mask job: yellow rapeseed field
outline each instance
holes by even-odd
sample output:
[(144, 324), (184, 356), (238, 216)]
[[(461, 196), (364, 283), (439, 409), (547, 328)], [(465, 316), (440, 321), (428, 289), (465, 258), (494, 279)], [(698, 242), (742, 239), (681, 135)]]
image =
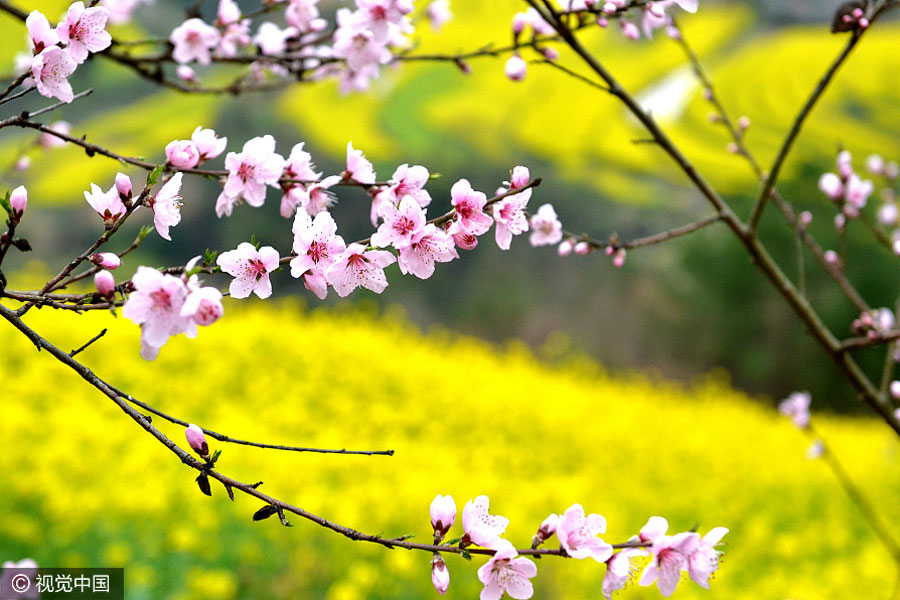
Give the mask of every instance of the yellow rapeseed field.
[[(264, 480), (263, 490), (362, 531), (431, 539), (427, 507), (436, 493), (454, 495), (459, 506), (474, 495), (489, 494), (493, 511), (512, 520), (506, 537), (526, 546), (542, 518), (577, 502), (608, 517), (610, 541), (624, 541), (652, 515), (667, 516), (673, 529), (729, 527), (725, 559), (710, 592), (685, 582), (677, 598), (887, 598), (896, 575), (887, 554), (822, 463), (803, 457), (808, 441), (766, 402), (752, 401), (716, 375), (687, 387), (636, 373), (610, 374), (588, 359), (565, 354), (562, 343), (549, 343), (541, 360), (515, 342), (501, 348), (439, 330), (422, 333), (394, 311), (379, 315), (364, 308), (306, 310), (299, 302), (228, 304), (226, 316), (195, 339), (173, 338), (153, 364), (138, 358), (139, 330), (127, 321), (96, 313), (79, 317), (45, 310), (29, 312), (28, 322), (67, 351), (108, 326), (110, 333), (80, 356), (97, 373), (159, 409), (237, 437), (300, 445), (397, 450), (393, 458), (280, 453), (217, 443), (222, 471), (244, 481)], [(31, 556), (44, 566), (125, 566), (129, 599), (433, 598), (428, 555), (357, 544), (299, 519), (286, 529), (274, 519), (255, 524), (249, 519), (260, 503), (239, 495), (234, 503), (215, 485), (212, 499), (200, 494), (189, 470), (106, 399), (6, 325), (0, 327), (2, 362), (0, 560)], [(891, 525), (900, 517), (897, 443), (882, 426), (865, 419), (818, 418), (817, 424)], [(591, 561), (541, 559), (535, 598), (599, 598), (603, 567)], [(475, 571), (481, 561), (448, 557), (451, 598), (476, 598), (480, 588)], [(654, 598), (658, 591), (629, 586), (620, 598)], [(186, 448), (182, 430), (153, 419), (166, 433)]]

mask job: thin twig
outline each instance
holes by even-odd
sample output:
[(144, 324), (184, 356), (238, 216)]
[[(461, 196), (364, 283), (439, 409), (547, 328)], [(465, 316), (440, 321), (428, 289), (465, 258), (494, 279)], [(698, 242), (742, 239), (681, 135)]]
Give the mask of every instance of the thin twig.
[(92, 338), (84, 344), (78, 348), (71, 351), (69, 354), (70, 357), (73, 357), (83, 351), (106, 334), (108, 329), (104, 328), (101, 332)]

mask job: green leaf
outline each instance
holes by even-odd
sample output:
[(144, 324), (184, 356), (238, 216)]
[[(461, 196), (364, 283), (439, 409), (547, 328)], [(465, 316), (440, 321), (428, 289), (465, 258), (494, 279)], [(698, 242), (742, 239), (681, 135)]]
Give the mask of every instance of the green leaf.
[(165, 167), (165, 164), (157, 164), (154, 168), (149, 174), (147, 178), (147, 186), (152, 186), (156, 184), (159, 178)]
[(203, 265), (208, 266), (215, 264), (215, 261), (219, 251), (214, 250), (206, 249), (203, 256)]
[(146, 226), (142, 226), (137, 236), (139, 241), (142, 242), (153, 230), (154, 232), (154, 227), (145, 225)]

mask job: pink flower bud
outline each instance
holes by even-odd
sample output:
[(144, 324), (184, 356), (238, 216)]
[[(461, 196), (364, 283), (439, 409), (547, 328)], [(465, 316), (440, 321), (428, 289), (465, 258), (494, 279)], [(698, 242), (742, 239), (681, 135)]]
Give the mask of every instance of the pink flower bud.
[(450, 580), (449, 571), (443, 559), (440, 554), (435, 553), (432, 563), (432, 582), (436, 590), (442, 595), (446, 593), (449, 587)]
[(703, 97), (708, 101), (712, 100), (713, 96), (713, 92), (711, 88), (707, 87), (705, 87), (703, 91)]
[(744, 131), (749, 128), (751, 122), (748, 116), (744, 115), (739, 118), (737, 122), (738, 126), (740, 130)]
[(550, 514), (541, 524), (537, 532), (533, 537), (533, 544), (535, 547), (548, 539), (555, 534), (559, 520), (559, 514)]
[(616, 14), (617, 9), (617, 5), (612, 2), (606, 2), (603, 7), (602, 11), (608, 15)]
[(115, 183), (116, 189), (123, 203), (129, 202), (132, 197), (132, 183), (130, 179), (126, 174), (119, 172), (115, 178)]
[(94, 264), (108, 270), (114, 270), (121, 265), (121, 260), (119, 256), (114, 253), (108, 252), (94, 254), (90, 257), (90, 261)]
[(677, 41), (681, 39), (682, 37), (680, 30), (676, 27), (672, 25), (667, 25), (665, 28), (665, 32), (669, 38)]
[(842, 198), (844, 193), (844, 187), (840, 178), (833, 173), (825, 173), (819, 178), (818, 185), (820, 190), (833, 200), (838, 200)]
[(859, 29), (866, 29), (869, 27), (870, 23), (868, 19), (864, 18), (860, 18), (857, 23)]
[(454, 523), (457, 511), (454, 499), (450, 495), (444, 496), (438, 494), (431, 503), (430, 510), (431, 521), (436, 537), (439, 535), (442, 538), (449, 530)]
[(884, 176), (891, 180), (897, 179), (900, 174), (900, 165), (893, 161), (886, 163), (884, 171)]
[(827, 250), (824, 254), (824, 259), (827, 264), (833, 266), (838, 266), (840, 263), (840, 257), (835, 251), (831, 250)]
[(598, 14), (596, 20), (597, 25), (602, 28), (604, 28), (608, 27), (608, 20), (605, 16)]
[(191, 448), (199, 455), (203, 458), (207, 458), (209, 454), (209, 448), (203, 430), (195, 424), (190, 424), (185, 431), (186, 438)]
[(521, 34), (528, 22), (528, 18), (526, 14), (522, 12), (517, 12), (514, 16), (512, 20), (512, 27), (513, 35), (517, 37)]
[(189, 140), (174, 140), (167, 145), (165, 149), (167, 160), (172, 166), (179, 168), (192, 168), (196, 167), (200, 159), (200, 153), (194, 143)]
[(560, 57), (559, 52), (554, 48), (548, 47), (541, 50), (543, 55), (546, 59), (552, 61)]
[(842, 213), (837, 213), (834, 218), (834, 223), (835, 227), (838, 232), (842, 232), (846, 225), (846, 216)]
[(892, 396), (896, 399), (900, 399), (900, 380), (893, 380), (890, 385), (890, 392)]
[(511, 188), (515, 189), (523, 187), (530, 181), (530, 172), (528, 168), (523, 166), (517, 166), (512, 170), (510, 182)]
[(467, 62), (459, 59), (454, 62), (463, 74), (467, 75), (471, 74), (472, 69), (470, 64)]
[(850, 152), (845, 150), (840, 152), (837, 157), (837, 166), (841, 178), (845, 180), (849, 178), (852, 173), (852, 163), (851, 165), (852, 158)]
[(25, 211), (27, 206), (27, 191), (25, 187), (20, 185), (12, 191), (9, 199), (15, 220), (20, 219)]
[(720, 120), (720, 116), (716, 113), (714, 112), (710, 112), (707, 117), (710, 123), (718, 123)]
[(194, 70), (190, 67), (186, 65), (181, 65), (176, 69), (176, 73), (179, 79), (187, 83), (191, 83), (196, 81), (196, 75)]
[(732, 154), (736, 154), (740, 153), (740, 149), (738, 145), (734, 142), (731, 142), (727, 144), (727, 151)]
[(104, 298), (110, 299), (114, 296), (115, 290), (115, 280), (113, 275), (110, 271), (102, 270), (96, 273), (94, 277), (94, 283), (97, 290)]
[(620, 247), (615, 253), (613, 257), (613, 265), (617, 268), (621, 268), (624, 266), (626, 257), (626, 251)]
[(525, 62), (518, 54), (513, 54), (508, 60), (505, 66), (505, 73), (508, 78), (513, 81), (519, 81), (523, 80), (526, 74), (527, 66)]
[(851, 13), (852, 17), (858, 20), (859, 19), (863, 17), (864, 13), (864, 11), (860, 8), (855, 8)]
[(866, 162), (866, 166), (868, 171), (873, 174), (879, 174), (883, 173), (885, 166), (885, 161), (880, 155), (876, 154), (872, 154), (867, 158)]
[(888, 227), (896, 225), (900, 217), (900, 213), (898, 210), (897, 204), (893, 202), (888, 202), (881, 205), (878, 210), (877, 215), (878, 221), (883, 225)]
[(636, 40), (640, 38), (640, 33), (638, 27), (633, 23), (629, 21), (622, 21), (622, 27), (623, 33), (625, 37), (632, 40)]
[(573, 244), (571, 240), (563, 240), (558, 246), (558, 252), (559, 256), (563, 257), (567, 256), (571, 254), (573, 250)]
[(590, 245), (584, 241), (576, 243), (574, 247), (574, 251), (576, 255), (587, 255), (590, 251)]
[(800, 212), (798, 219), (798, 224), (801, 228), (805, 228), (809, 226), (813, 219), (813, 216), (811, 212), (807, 210)]
[(26, 155), (21, 155), (16, 161), (14, 165), (15, 171), (22, 172), (27, 170), (31, 165), (31, 159)]

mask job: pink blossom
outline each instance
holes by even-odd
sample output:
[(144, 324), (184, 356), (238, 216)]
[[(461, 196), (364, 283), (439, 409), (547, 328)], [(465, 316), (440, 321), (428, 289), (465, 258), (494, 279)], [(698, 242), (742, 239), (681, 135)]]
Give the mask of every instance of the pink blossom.
[(111, 300), (115, 292), (115, 280), (113, 275), (110, 271), (104, 270), (99, 270), (94, 276), (94, 281), (95, 287), (101, 296)]
[(505, 197), (491, 206), (495, 223), (495, 236), (496, 242), (501, 249), (508, 250), (511, 242), (512, 236), (521, 234), (529, 229), (529, 225), (525, 210), (533, 190), (529, 188), (520, 193)]
[(709, 531), (700, 541), (698, 547), (688, 558), (688, 571), (691, 579), (703, 588), (709, 588), (709, 578), (718, 568), (721, 553), (714, 548), (729, 531), (726, 527), (717, 527)]
[(586, 255), (591, 251), (591, 247), (589, 243), (585, 241), (579, 241), (574, 246), (574, 253), (577, 255)]
[(530, 224), (532, 233), (529, 237), (529, 241), (532, 246), (554, 245), (560, 242), (563, 236), (561, 223), (558, 219), (556, 213), (551, 204), (543, 204), (538, 210), (536, 214), (531, 217)]
[(462, 234), (477, 236), (481, 235), (488, 231), (492, 223), (492, 218), (483, 211), (487, 200), (485, 194), (481, 192), (474, 191), (467, 179), (461, 179), (455, 183), (451, 189), (451, 203), (455, 210), (455, 218), (448, 231), (451, 235)]
[(342, 181), (340, 176), (334, 175), (326, 178), (309, 186), (308, 188), (302, 185), (291, 189), (282, 200), (282, 214), (284, 214), (285, 207), (299, 206), (303, 206), (310, 215), (315, 215), (328, 209), (335, 202), (335, 195), (328, 189)]
[(130, 179), (125, 173), (117, 172), (115, 179), (115, 187), (123, 204), (130, 201), (132, 197), (132, 184)]
[(804, 429), (809, 425), (810, 415), (809, 408), (811, 401), (811, 396), (809, 392), (804, 391), (802, 392), (794, 392), (786, 399), (779, 404), (779, 411), (790, 418), (798, 428)]
[(900, 380), (895, 380), (890, 383), (890, 387), (889, 389), (892, 397), (896, 399), (900, 399)]
[[(65, 146), (67, 142), (62, 138), (51, 133), (42, 132), (38, 140), (38, 145), (45, 149), (56, 148)], [(63, 135), (68, 135), (71, 130), (71, 123), (64, 121), (57, 121), (51, 124), (46, 128)]]
[(164, 239), (171, 241), (169, 228), (177, 225), (181, 219), (180, 207), (182, 198), (180, 194), (183, 173), (178, 172), (165, 183), (150, 202), (154, 215), (154, 225), (159, 235)]
[(602, 563), (609, 559), (613, 550), (611, 545), (596, 536), (606, 531), (606, 520), (600, 514), (591, 514), (585, 517), (585, 512), (582, 506), (576, 503), (571, 506), (560, 519), (558, 523), (556, 533), (562, 547), (569, 556), (577, 559), (592, 558), (596, 561)]
[(9, 199), (13, 214), (15, 220), (19, 220), (24, 213), (27, 207), (27, 189), (21, 185), (12, 190)]
[(185, 437), (190, 447), (199, 455), (204, 458), (207, 458), (209, 454), (209, 447), (203, 430), (198, 426), (194, 424), (189, 424), (185, 431)]
[(240, 9), (234, 0), (220, 0), (215, 24), (224, 30), (218, 45), (217, 54), (223, 56), (233, 56), (237, 54), (238, 46), (247, 45), (251, 41), (249, 36), (250, 20), (241, 18), (242, 14)]
[(170, 336), (187, 332), (191, 322), (188, 318), (181, 316), (180, 312), (188, 293), (187, 287), (181, 278), (175, 277), (144, 266), (139, 266), (132, 280), (134, 290), (128, 297), (123, 307), (123, 315), (142, 327), (141, 344), (141, 356), (147, 360), (154, 360)]
[(435, 553), (432, 562), (432, 584), (439, 593), (443, 595), (448, 591), (450, 580), (449, 571), (444, 560), (439, 553)]
[(26, 26), (33, 54), (39, 54), (46, 48), (56, 46), (60, 41), (55, 29), (52, 28), (46, 16), (40, 12), (35, 10), (30, 13), (26, 19)]
[(287, 40), (291, 38), (299, 35), (299, 31), (292, 27), (282, 29), (273, 23), (269, 22), (264, 22), (259, 27), (257, 34), (253, 39), (254, 43), (258, 46), (262, 54), (272, 56), (279, 55), (285, 52), (287, 45)]
[(275, 140), (270, 134), (252, 139), (245, 143), (241, 153), (228, 153), (225, 160), (225, 166), (228, 171), (228, 176), (224, 188), (224, 193), (231, 198), (243, 197), (249, 205), (256, 207), (262, 206), (265, 200), (265, 189), (266, 185), (276, 186), (284, 168), (285, 162), (284, 158), (275, 152)]
[(27, 155), (22, 154), (15, 162), (13, 169), (18, 172), (22, 172), (28, 170), (31, 165), (31, 158)]
[(74, 95), (71, 85), (68, 81), (68, 77), (75, 71), (77, 64), (71, 57), (68, 52), (56, 46), (50, 46), (35, 56), (32, 62), (31, 73), (39, 93), (46, 97), (55, 97), (66, 103), (73, 101)]
[(505, 64), (505, 74), (510, 80), (518, 82), (524, 79), (526, 75), (527, 66), (524, 60), (516, 53), (511, 56), (510, 57)]
[(389, 200), (395, 204), (406, 196), (410, 196), (423, 208), (431, 204), (431, 196), (425, 188), (431, 175), (425, 167), (418, 165), (409, 166), (405, 163), (400, 165), (388, 181), (388, 187), (378, 195), (383, 200)]
[(559, 256), (563, 257), (568, 256), (573, 252), (574, 245), (571, 239), (561, 241), (557, 249)]
[(434, 0), (425, 8), (425, 13), (433, 29), (438, 30), (448, 21), (452, 18), (452, 13), (449, 9), (449, 0)]
[(118, 218), (125, 214), (126, 208), (121, 199), (118, 192), (114, 186), (110, 188), (107, 192), (103, 192), (101, 188), (95, 184), (91, 182), (91, 192), (84, 191), (84, 197), (92, 208), (102, 217), (107, 228), (112, 226)]
[[(322, 174), (315, 172), (311, 155), (303, 149), (305, 143), (298, 143), (292, 149), (291, 153), (286, 162), (283, 172), (283, 178), (296, 180), (311, 181), (317, 180)], [(289, 219), (297, 206), (306, 207), (310, 201), (309, 189), (301, 183), (293, 182), (283, 182), (281, 185), (283, 193), (280, 209), (281, 216)]]
[(664, 0), (646, 5), (642, 7), (642, 13), (641, 26), (646, 37), (650, 38), (655, 30), (667, 26), (671, 21), (665, 11), (672, 2)]
[(510, 521), (502, 516), (489, 514), (489, 499), (485, 494), (467, 502), (463, 510), (462, 522), (465, 535), (463, 541), (488, 548), (497, 549), (504, 541), (499, 536), (504, 533)]
[(858, 209), (864, 208), (868, 198), (874, 190), (874, 184), (869, 180), (861, 180), (854, 172), (848, 179), (845, 185), (845, 198), (848, 204)]
[(697, 533), (690, 532), (680, 533), (673, 536), (664, 535), (664, 531), (656, 535), (651, 548), (651, 562), (644, 568), (639, 582), (641, 586), (648, 586), (656, 582), (663, 596), (668, 597), (673, 593), (681, 577), (681, 570), (688, 568), (688, 557), (698, 548), (700, 537)]
[(165, 153), (168, 161), (172, 166), (182, 169), (190, 169), (195, 167), (199, 164), (200, 158), (200, 154), (198, 149), (192, 141), (188, 140), (174, 140), (165, 146)]
[(819, 178), (818, 185), (820, 190), (833, 200), (838, 200), (842, 198), (844, 194), (844, 187), (840, 178), (835, 173), (825, 173)]
[(306, 32), (318, 30), (319, 21), (323, 21), (319, 17), (319, 12), (317, 6), (319, 0), (290, 0), (285, 11), (285, 19), (289, 25), (295, 27), (302, 32)]
[(433, 275), (436, 262), (448, 262), (459, 257), (454, 246), (454, 242), (450, 235), (432, 224), (427, 224), (413, 239), (409, 246), (402, 247), (398, 253), (398, 266), (402, 274), (411, 273), (421, 279), (427, 279)]
[[(370, 27), (370, 23), (362, 12), (352, 12), (347, 9), (339, 9), (336, 14), (338, 26), (333, 36), (333, 48), (334, 56), (345, 60), (347, 68), (350, 72), (362, 76), (365, 80), (356, 83), (364, 86), (368, 85), (368, 80), (377, 77), (379, 65), (389, 62), (392, 55), (386, 44), (387, 40), (383, 38), (379, 40), (379, 35)], [(383, 29), (385, 36), (388, 29)]]
[(89, 260), (95, 265), (108, 270), (116, 270), (121, 264), (121, 259), (117, 254), (110, 252), (104, 252), (92, 255)]
[(388, 285), (383, 269), (394, 262), (396, 258), (390, 252), (375, 250), (367, 250), (361, 244), (353, 243), (348, 246), (325, 271), (325, 278), (327, 283), (331, 284), (340, 297), (345, 297), (358, 287), (363, 287), (380, 294)]
[(431, 503), (430, 510), (431, 523), (436, 536), (442, 538), (454, 524), (457, 512), (455, 501), (450, 495), (444, 496), (438, 494)]
[(639, 556), (646, 556), (648, 553), (641, 548), (629, 548), (613, 554), (607, 562), (607, 567), (602, 586), (602, 594), (609, 600), (613, 592), (623, 589), (633, 573), (632, 557)]
[(499, 600), (505, 592), (515, 599), (527, 599), (533, 596), (533, 586), (529, 579), (535, 577), (537, 573), (537, 566), (530, 560), (523, 557), (518, 557), (518, 553), (511, 543), (505, 540), (500, 540), (497, 550), (487, 563), (478, 569), (478, 578), (485, 586), (480, 595), (480, 600)]
[(247, 298), (251, 293), (255, 293), (262, 300), (272, 295), (272, 290), (269, 274), (279, 266), (279, 253), (270, 246), (265, 246), (257, 250), (251, 243), (243, 242), (236, 249), (220, 254), (217, 259), (217, 264), (221, 267), (222, 271), (234, 277), (229, 287), (230, 296), (237, 299)]
[(61, 41), (68, 44), (67, 48), (72, 58), (78, 63), (84, 62), (90, 52), (98, 52), (110, 46), (112, 39), (109, 33), (105, 29), (109, 16), (109, 12), (105, 7), (97, 6), (85, 9), (83, 2), (77, 1), (70, 5), (66, 14), (65, 20), (58, 25), (56, 31)]
[(679, 7), (686, 11), (690, 13), (697, 13), (699, 0), (673, 0)]
[(291, 275), (296, 278), (303, 276), (305, 287), (322, 300), (327, 296), (327, 285), (324, 272), (346, 248), (343, 237), (336, 235), (336, 224), (328, 211), (319, 212), (314, 219), (300, 206), (294, 219), (293, 230), (294, 235), (293, 250), (297, 256), (290, 261)]
[(109, 12), (109, 23), (123, 23), (130, 20), (133, 12), (142, 0), (101, 0), (101, 4), (107, 8)]
[(174, 46), (173, 57), (176, 62), (184, 64), (196, 61), (202, 64), (207, 64), (211, 62), (210, 50), (218, 45), (220, 38), (219, 30), (207, 24), (198, 18), (191, 18), (172, 31), (169, 40)]
[(344, 179), (355, 181), (362, 184), (374, 184), (376, 181), (376, 175), (372, 163), (366, 159), (361, 150), (353, 149), (352, 142), (348, 142), (347, 149), (347, 156), (346, 169), (343, 175)]
[(640, 32), (637, 26), (633, 23), (629, 21), (622, 19), (620, 22), (622, 29), (622, 31), (626, 38), (633, 40), (638, 40), (640, 37)]
[(371, 237), (371, 244), (378, 247), (385, 247), (391, 245), (398, 249), (408, 247), (423, 231), (426, 220), (425, 211), (415, 201), (411, 196), (405, 196), (400, 202), (399, 207), (395, 207), (392, 203), (386, 202), (380, 205), (379, 214), (384, 220), (378, 229)]

